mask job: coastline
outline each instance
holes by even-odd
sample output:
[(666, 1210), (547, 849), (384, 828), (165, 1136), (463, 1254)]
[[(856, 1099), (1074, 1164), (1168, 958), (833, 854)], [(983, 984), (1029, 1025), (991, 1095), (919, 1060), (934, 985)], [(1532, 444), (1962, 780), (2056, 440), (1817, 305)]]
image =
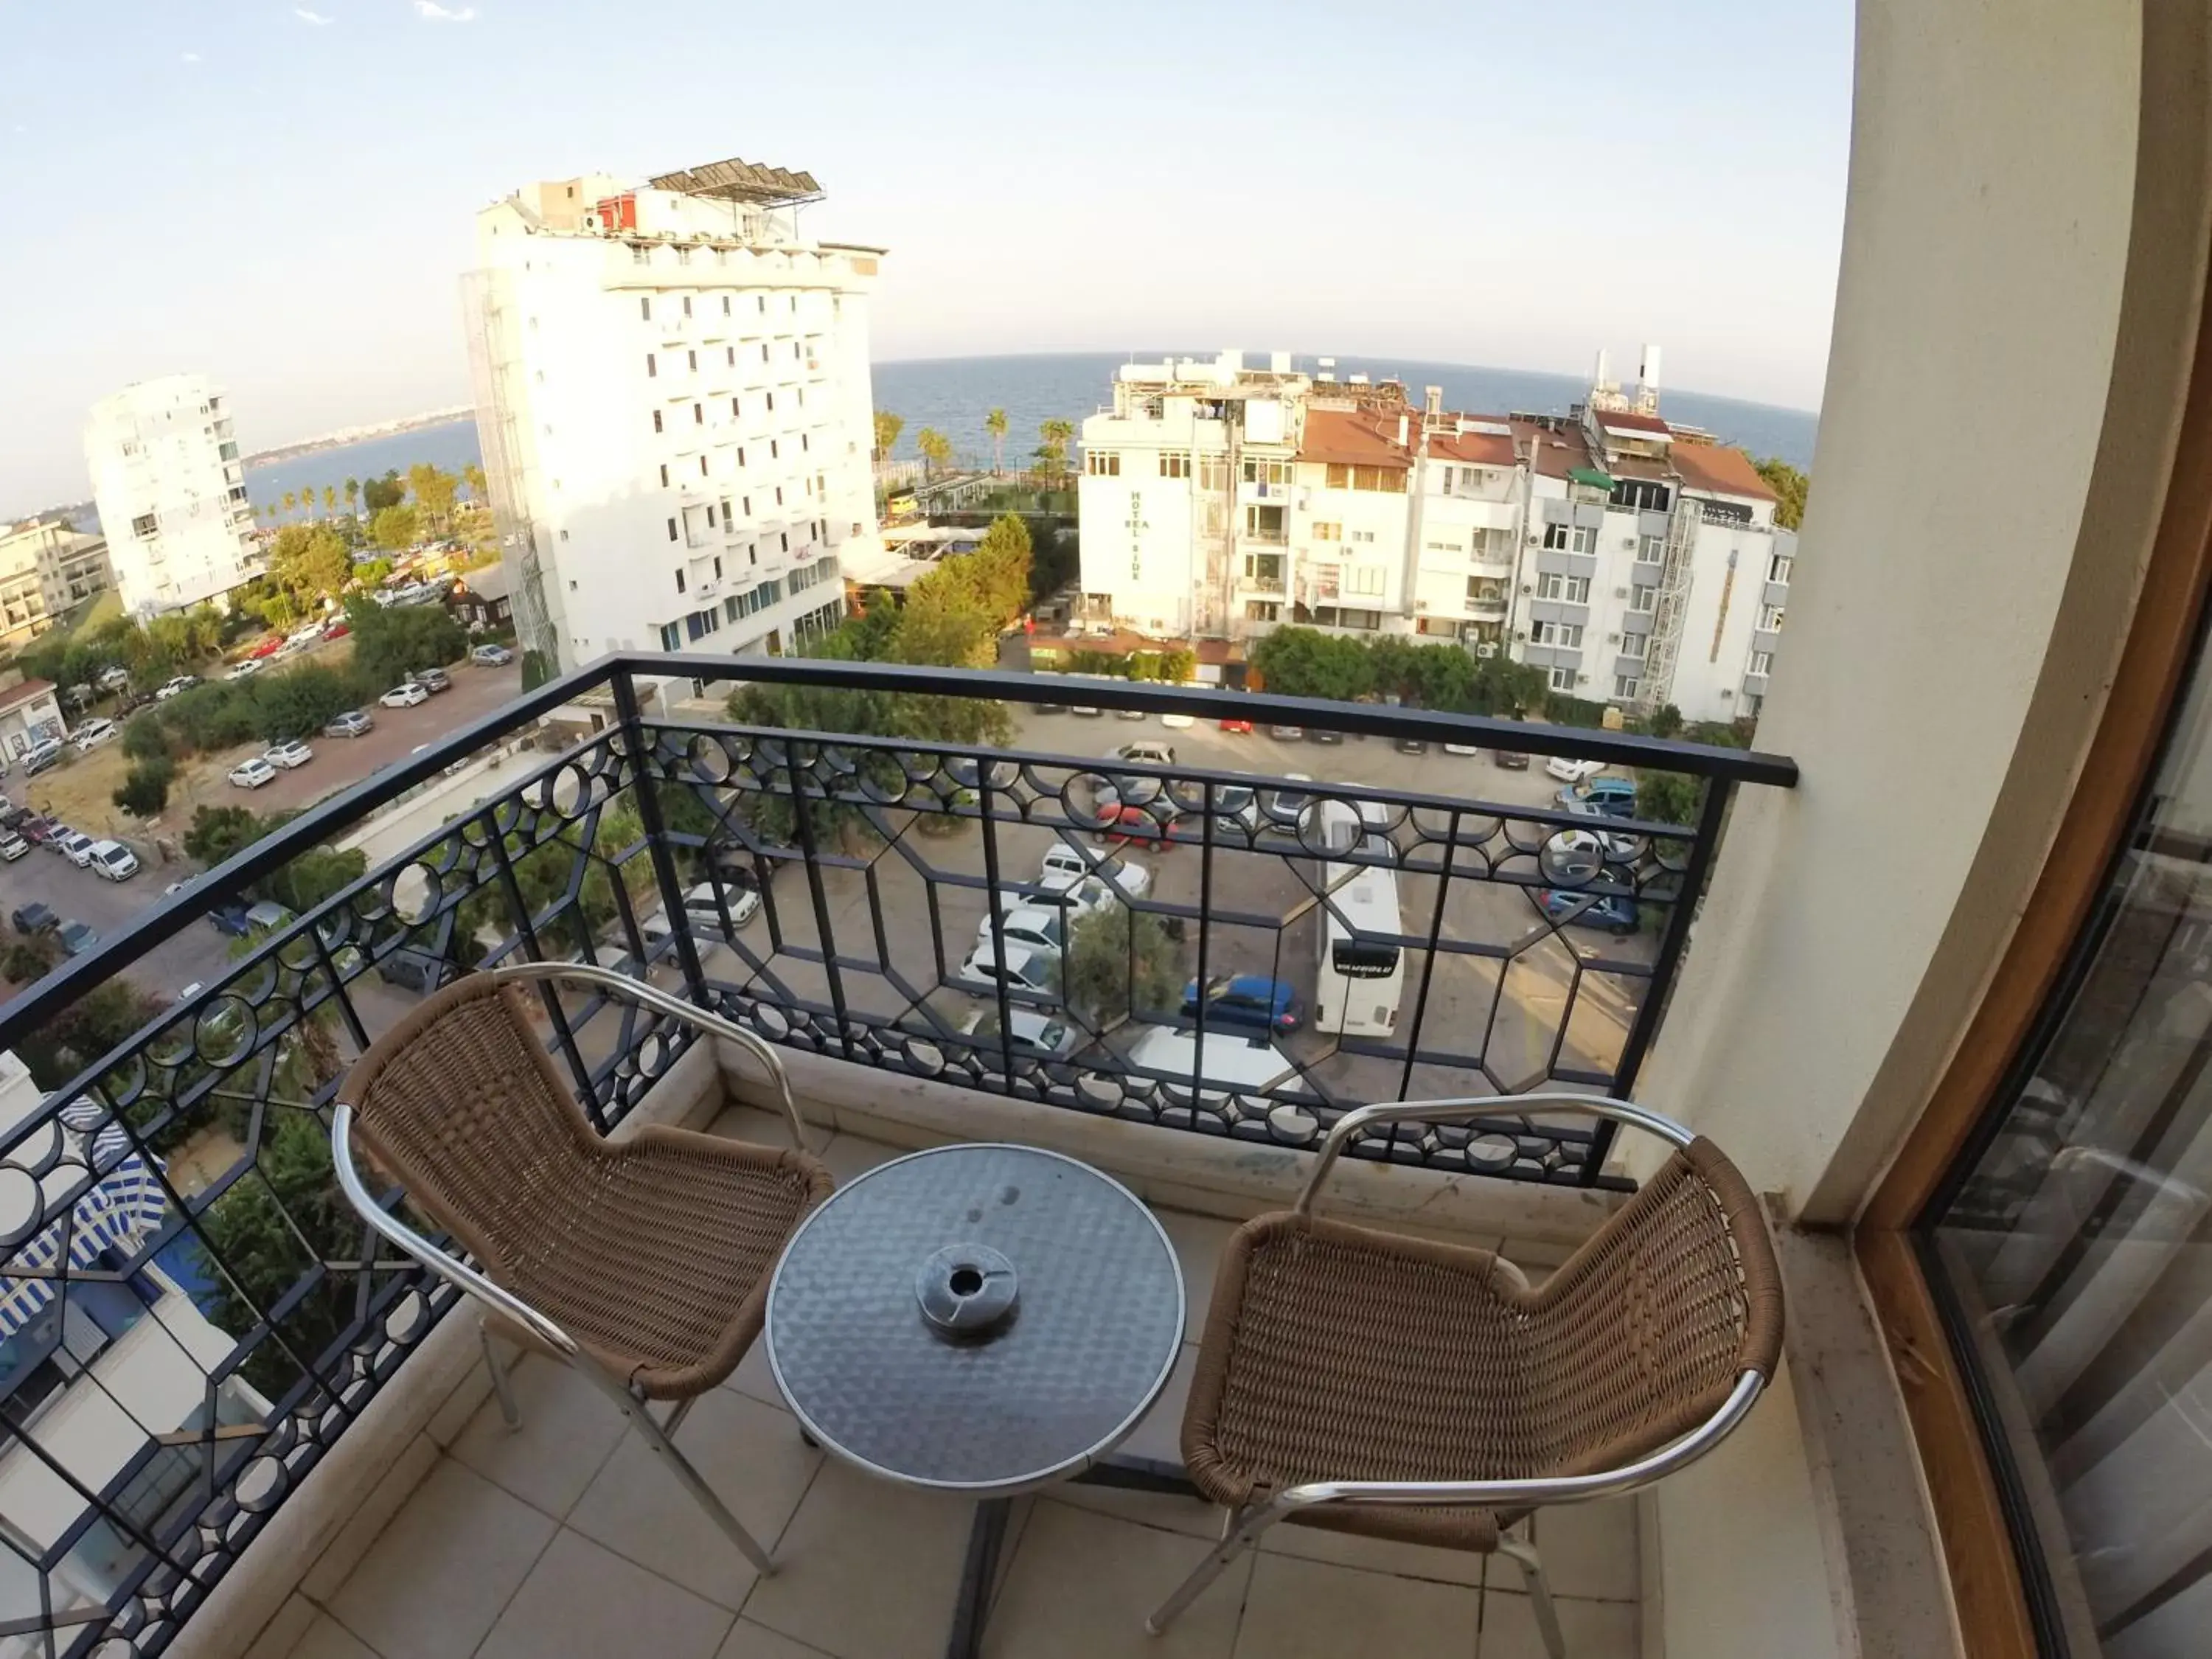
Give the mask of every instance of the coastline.
[(289, 460), (376, 439), (394, 436), (473, 416), (473, 404), (465, 404), (349, 429), (262, 450), (242, 457), (242, 465), (252, 467)]

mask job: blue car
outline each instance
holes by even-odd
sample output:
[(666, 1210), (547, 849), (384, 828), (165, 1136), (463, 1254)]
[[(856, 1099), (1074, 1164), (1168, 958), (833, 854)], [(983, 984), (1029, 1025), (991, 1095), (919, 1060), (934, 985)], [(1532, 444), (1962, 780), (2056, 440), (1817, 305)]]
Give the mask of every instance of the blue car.
[[(1261, 975), (1214, 976), (1207, 981), (1205, 998), (1206, 1024), (1214, 1026), (1238, 1027), (1280, 1034), (1296, 1031), (1303, 1021), (1303, 1006), (1288, 983)], [(1181, 1012), (1186, 1020), (1199, 1021), (1200, 1007), (1198, 981), (1193, 978), (1184, 988)]]
[(1583, 811), (1602, 816), (1631, 819), (1636, 816), (1637, 787), (1631, 780), (1611, 776), (1598, 776), (1557, 792), (1554, 803), (1561, 808)]
[(1555, 921), (1565, 920), (1571, 926), (1606, 928), (1618, 936), (1633, 936), (1640, 928), (1640, 910), (1633, 900), (1617, 895), (1601, 896), (1564, 890), (1541, 889), (1538, 899), (1547, 916)]

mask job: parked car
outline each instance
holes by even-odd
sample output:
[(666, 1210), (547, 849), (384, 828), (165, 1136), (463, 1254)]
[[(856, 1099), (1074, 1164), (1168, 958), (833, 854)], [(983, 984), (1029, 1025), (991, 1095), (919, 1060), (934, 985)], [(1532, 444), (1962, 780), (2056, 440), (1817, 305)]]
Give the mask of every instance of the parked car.
[(1146, 712), (1140, 709), (1126, 708), (1115, 710), (1116, 719), (1139, 723), (1147, 718)]
[(1579, 783), (1603, 770), (1605, 763), (1555, 756), (1547, 759), (1544, 769), (1548, 775), (1571, 785)]
[(381, 695), (379, 701), (385, 707), (400, 708), (413, 707), (428, 702), (430, 695), (422, 686), (410, 681), (394, 687)]
[[(1273, 824), (1287, 829), (1297, 829), (1311, 803), (1310, 793), (1300, 789), (1279, 787), (1271, 792), (1265, 803), (1266, 815)], [(1314, 781), (1309, 775), (1292, 772), (1285, 775), (1284, 782), (1304, 784)]]
[(1637, 933), (1641, 924), (1638, 908), (1633, 900), (1620, 896), (1547, 889), (1540, 890), (1539, 900), (1547, 917), (1574, 926), (1606, 929), (1619, 937)]
[(1219, 730), (1227, 733), (1251, 734), (1255, 730), (1253, 722), (1249, 720), (1239, 718), (1224, 718), (1218, 722)]
[(1102, 844), (1114, 846), (1148, 845), (1163, 853), (1172, 846), (1164, 825), (1142, 807), (1121, 804), (1106, 815), (1096, 837)]
[(1638, 786), (1631, 780), (1615, 776), (1596, 776), (1557, 793), (1555, 804), (1570, 811), (1586, 808), (1603, 816), (1625, 818), (1635, 817)]
[(326, 641), (345, 636), (350, 633), (350, 623), (342, 617), (332, 619), (323, 626), (320, 631), (320, 637)]
[(1067, 914), (1058, 906), (1020, 906), (1005, 908), (994, 931), (992, 916), (987, 912), (976, 928), (976, 949), (988, 949), (995, 933), (1000, 939), (1049, 957), (1056, 957), (1065, 947)]
[(502, 666), (514, 661), (514, 653), (508, 647), (496, 643), (483, 643), (474, 647), (470, 653), (471, 661), (479, 666)]
[(1102, 718), (1103, 711), (1100, 707), (1077, 704), (1071, 706), (1070, 711), (1073, 715), (1082, 718)]
[(263, 757), (273, 767), (287, 769), (293, 769), (306, 764), (313, 759), (313, 750), (303, 741), (294, 739), (276, 744), (264, 751)]
[(95, 842), (93, 838), (81, 832), (70, 830), (59, 838), (57, 845), (61, 852), (73, 866), (81, 868), (89, 867)]
[(252, 757), (231, 769), (228, 775), (229, 782), (234, 786), (248, 789), (257, 789), (274, 781), (276, 774), (267, 760), (260, 757)]
[(1425, 756), (1429, 747), (1425, 740), (1408, 737), (1401, 737), (1395, 740), (1394, 746), (1397, 752), (1411, 756)]
[(1479, 748), (1475, 745), (1446, 742), (1442, 746), (1444, 753), (1454, 756), (1467, 757), (1474, 757), (1479, 754)]
[(81, 724), (72, 736), (71, 740), (81, 753), (87, 753), (112, 739), (116, 734), (117, 727), (112, 720), (100, 718)]
[(1206, 983), (1202, 1021), (1198, 980), (1188, 981), (1182, 993), (1182, 1017), (1210, 1027), (1224, 1026), (1287, 1034), (1298, 1029), (1303, 1018), (1303, 1006), (1290, 983), (1260, 975), (1212, 975)]
[(374, 728), (374, 718), (365, 710), (356, 709), (344, 712), (333, 718), (322, 730), (325, 737), (352, 738), (363, 736)]
[(9, 827), (21, 837), (33, 845), (43, 844), (51, 841), (56, 834), (56, 827), (51, 821), (40, 815), (33, 813), (25, 813), (19, 816)]
[(274, 656), (283, 649), (287, 641), (283, 636), (272, 635), (258, 642), (248, 653), (248, 660), (264, 660)]
[(30, 843), (14, 832), (0, 832), (0, 860), (12, 862), (25, 855), (29, 850)]
[(1316, 744), (1328, 746), (1342, 744), (1343, 738), (1341, 733), (1331, 728), (1312, 728), (1307, 730), (1305, 735), (1308, 741)]
[(451, 689), (452, 680), (442, 667), (430, 666), (417, 671), (410, 676), (411, 681), (434, 695)]
[(1493, 764), (1500, 769), (1528, 770), (1532, 761), (1528, 753), (1500, 749), (1492, 751)]
[(62, 920), (55, 932), (65, 955), (72, 957), (85, 954), (99, 944), (100, 936), (96, 930), (83, 921), (73, 920)]
[(1127, 898), (1142, 898), (1149, 891), (1152, 879), (1150, 869), (1133, 860), (1116, 857), (1094, 860), (1065, 842), (1055, 840), (1047, 849), (1041, 862), (1038, 884), (1046, 890), (1047, 896), (1056, 902), (1066, 902), (1067, 896), (1089, 881), (1109, 885)]
[(22, 756), (22, 764), (26, 776), (34, 776), (50, 769), (62, 759), (64, 750), (64, 743), (54, 739), (46, 739), (32, 745)]
[(249, 659), (235, 665), (228, 671), (225, 676), (226, 680), (237, 681), (248, 678), (258, 672), (262, 665), (258, 659)]
[(111, 665), (99, 674), (95, 683), (100, 690), (112, 692), (122, 690), (128, 685), (130, 678), (128, 671), (119, 665)]
[(246, 908), (234, 902), (219, 905), (210, 912), (207, 920), (218, 932), (233, 938), (246, 938), (251, 933), (251, 928), (246, 919)]
[(1187, 714), (1170, 713), (1161, 715), (1160, 721), (1164, 727), (1173, 729), (1189, 728), (1194, 725), (1194, 718)]
[(1302, 741), (1305, 736), (1304, 728), (1293, 725), (1272, 725), (1267, 729), (1267, 735), (1279, 741), (1291, 742)]
[[(1066, 1059), (1085, 1041), (1081, 1027), (1031, 1009), (1015, 1007), (1009, 1009), (1005, 1048), (1017, 1057), (1048, 1061)], [(987, 1062), (1000, 1051), (1000, 1023), (996, 1009), (985, 1009), (970, 1015), (959, 1028), (961, 1034), (973, 1040)]]
[(163, 684), (155, 693), (155, 701), (167, 701), (201, 684), (195, 676), (179, 675)]
[(16, 908), (11, 914), (10, 921), (16, 933), (29, 937), (51, 929), (58, 925), (58, 918), (50, 908), (43, 903), (34, 902)]
[(94, 843), (90, 854), (89, 867), (96, 873), (107, 879), (118, 882), (125, 880), (138, 872), (141, 866), (134, 853), (125, 845), (112, 840), (103, 840)]
[(1009, 990), (1036, 995), (1053, 995), (1057, 987), (1057, 957), (1013, 942), (1000, 945), (988, 940), (978, 945), (962, 963), (954, 975), (956, 981), (966, 989), (991, 995), (1002, 981)]
[(425, 995), (439, 988), (456, 975), (457, 969), (447, 958), (413, 947), (403, 946), (377, 963), (376, 972), (385, 981)]

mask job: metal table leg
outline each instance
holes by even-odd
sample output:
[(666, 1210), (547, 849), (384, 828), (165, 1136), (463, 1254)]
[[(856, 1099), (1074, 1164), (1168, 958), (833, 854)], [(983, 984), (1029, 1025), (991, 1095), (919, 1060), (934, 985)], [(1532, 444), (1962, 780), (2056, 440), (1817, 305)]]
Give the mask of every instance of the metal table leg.
[(947, 1650), (947, 1659), (978, 1659), (991, 1594), (1013, 1500), (1002, 1498), (981, 1500), (976, 1506)]

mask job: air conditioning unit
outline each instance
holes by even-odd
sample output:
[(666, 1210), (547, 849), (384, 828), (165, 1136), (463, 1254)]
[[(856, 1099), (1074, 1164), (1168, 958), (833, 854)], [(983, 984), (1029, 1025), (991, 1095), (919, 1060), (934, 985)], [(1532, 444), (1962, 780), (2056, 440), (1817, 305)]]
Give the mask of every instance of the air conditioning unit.
[(1522, 583), (1520, 590), (1522, 594), (1532, 594), (1534, 591), (1534, 585), (1531, 583)]
[(1577, 674), (1576, 684), (1588, 684), (1590, 680), (1590, 676), (1587, 674)]
[(1613, 589), (1613, 597), (1617, 599), (1626, 599), (1630, 594), (1630, 589), (1625, 586), (1620, 586)]
[(1732, 699), (1735, 694), (1733, 689), (1723, 688), (1718, 694), (1723, 700)]
[(1637, 538), (1632, 535), (1623, 538), (1621, 544), (1625, 550), (1633, 550), (1637, 544)]
[(1607, 642), (1613, 644), (1620, 644), (1622, 635), (1618, 633), (1609, 633), (1607, 636)]
[(1516, 630), (1513, 637), (1516, 641), (1526, 642), (1528, 639), (1530, 635), (1525, 630)]
[(1526, 538), (1527, 544), (1532, 546), (1540, 546), (1541, 542), (1541, 536), (1540, 532), (1530, 532)]
[(1474, 655), (1479, 659), (1487, 659), (1495, 657), (1498, 647), (1494, 642), (1482, 642), (1476, 645), (1474, 648)]

